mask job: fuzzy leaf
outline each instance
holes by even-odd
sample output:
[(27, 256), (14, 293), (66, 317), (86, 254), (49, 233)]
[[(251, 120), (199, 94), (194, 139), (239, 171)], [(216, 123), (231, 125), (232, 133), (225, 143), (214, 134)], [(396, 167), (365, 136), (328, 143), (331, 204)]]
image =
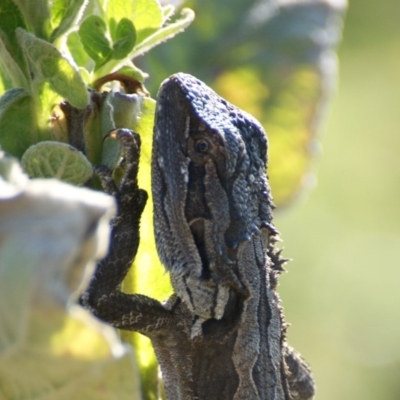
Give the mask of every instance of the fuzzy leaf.
[(0, 7), (0, 62), (8, 75), (10, 76), (15, 86), (14, 87), (28, 88), (27, 81), (27, 72), (26, 63), (24, 59), (23, 54), (17, 40), (16, 33), (16, 29), (19, 27), (25, 28), (25, 23), (21, 12), (11, 0), (2, 0), (2, 3)]
[[(136, 42), (134, 47), (130, 53), (126, 56), (128, 60), (143, 54), (159, 44), (173, 37), (178, 33), (184, 30), (194, 19), (194, 14), (192, 10), (188, 9), (182, 9), (180, 18), (169, 25), (163, 26), (164, 17), (159, 5), (155, 0), (144, 0), (125, 2), (120, 2), (119, 0), (109, 1), (107, 16), (109, 19), (109, 23), (111, 34), (113, 37), (117, 19), (121, 16), (129, 15), (129, 9), (133, 12), (133, 20), (136, 33)], [(108, 61), (95, 70), (94, 80), (97, 80), (113, 71), (122, 67), (125, 61), (119, 61), (115, 59), (109, 59)], [(132, 7), (125, 7), (126, 3)], [(139, 19), (139, 14), (144, 17)]]
[(88, 54), (83, 45), (78, 32), (73, 32), (68, 35), (67, 42), (68, 49), (73, 56), (75, 62), (80, 68), (84, 68), (88, 71), (92, 71), (95, 65), (94, 61)]
[(134, 26), (132, 22), (126, 18), (122, 18), (119, 22), (116, 27), (115, 38), (113, 46), (112, 58), (117, 59), (122, 59), (126, 57), (133, 48), (135, 44), (136, 38), (136, 34)]
[(55, 91), (72, 105), (77, 108), (85, 108), (89, 102), (89, 98), (86, 86), (76, 67), (71, 64), (52, 44), (37, 38), (19, 27), (17, 33), (18, 40), (28, 60), (34, 75), (35, 83), (44, 82), (48, 82)]
[(53, 141), (44, 141), (29, 147), (22, 157), (21, 161), (24, 169), (31, 177), (38, 178), (56, 178), (66, 182), (78, 185), (82, 185), (92, 176), (93, 172), (92, 166), (85, 156), (79, 151), (73, 147), (67, 144)]
[(111, 44), (106, 36), (107, 28), (105, 21), (100, 16), (92, 15), (85, 19), (81, 24), (79, 30), (79, 36), (83, 46), (88, 55), (94, 60), (97, 68), (104, 64), (111, 57), (112, 51)]
[(194, 19), (194, 12), (187, 8), (181, 10), (181, 18), (176, 21), (165, 26), (158, 30), (154, 33), (148, 36), (134, 48), (133, 52), (128, 57), (133, 58), (143, 54), (147, 52), (154, 47), (163, 42), (173, 37), (178, 33), (182, 31), (191, 24)]
[(28, 81), (23, 71), (20, 67), (13, 55), (7, 47), (6, 43), (6, 39), (0, 31), (0, 62), (2, 66), (4, 71), (10, 79), (12, 83), (13, 87), (22, 88), (29, 90), (29, 86)]

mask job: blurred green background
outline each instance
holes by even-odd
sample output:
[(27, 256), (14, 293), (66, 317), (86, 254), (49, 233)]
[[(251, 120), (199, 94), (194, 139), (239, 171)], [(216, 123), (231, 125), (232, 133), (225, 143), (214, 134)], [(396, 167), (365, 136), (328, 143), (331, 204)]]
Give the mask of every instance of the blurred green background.
[(352, 399), (373, 400), (400, 400), (400, 4), (398, 0), (350, 0), (344, 28), (343, 41), (339, 49), (340, 73), (338, 92), (332, 104), (322, 140), (323, 152), (317, 163), (317, 186), (305, 199), (276, 215), (275, 222), (282, 234), (285, 256), (295, 259), (286, 266), (289, 272), (281, 278), (280, 291), (287, 319), (293, 325), (289, 330), (289, 342), (304, 355), (313, 368), (317, 384), (317, 399), (324, 400)]

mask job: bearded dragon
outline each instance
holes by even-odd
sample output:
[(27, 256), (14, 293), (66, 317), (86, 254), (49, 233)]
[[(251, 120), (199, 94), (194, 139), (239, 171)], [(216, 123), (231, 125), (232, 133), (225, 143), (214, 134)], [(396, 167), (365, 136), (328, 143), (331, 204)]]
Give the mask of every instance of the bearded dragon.
[(113, 222), (110, 253), (99, 264), (88, 288), (80, 302), (101, 319), (117, 328), (136, 331), (150, 338), (161, 368), (167, 399), (302, 400), (312, 399), (315, 392), (313, 376), (307, 364), (286, 342), (286, 326), (276, 287), (285, 262), (275, 246), (279, 236), (272, 222), (273, 202), (266, 172), (268, 141), (262, 126), (250, 115), (227, 102), (201, 81), (187, 74), (178, 73), (165, 80), (158, 93), (152, 151), (152, 187), (155, 236), (158, 253), (171, 278), (174, 294), (164, 303), (139, 294), (124, 294), (119, 288), (135, 257), (139, 242), (139, 222), (148, 195), (137, 184), (140, 136), (130, 130), (120, 129), (113, 133), (125, 149), (125, 176), (117, 187), (108, 168), (102, 167), (97, 170), (105, 190), (117, 198), (118, 214)]

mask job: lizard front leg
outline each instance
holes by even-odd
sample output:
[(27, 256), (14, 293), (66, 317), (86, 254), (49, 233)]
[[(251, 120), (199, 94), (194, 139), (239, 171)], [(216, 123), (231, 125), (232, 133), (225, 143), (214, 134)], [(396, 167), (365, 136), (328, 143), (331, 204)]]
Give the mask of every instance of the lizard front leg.
[(126, 294), (120, 291), (121, 285), (136, 255), (139, 243), (139, 230), (140, 218), (147, 200), (147, 193), (138, 187), (137, 176), (140, 151), (140, 136), (134, 132), (126, 129), (113, 130), (109, 135), (120, 141), (124, 150), (124, 175), (119, 185), (116, 185), (113, 179), (111, 170), (104, 166), (96, 167), (96, 173), (100, 180), (105, 191), (116, 198), (118, 214), (112, 221), (110, 247), (108, 255), (100, 261), (85, 293), (81, 296), (80, 303), (91, 311), (95, 316), (117, 328), (137, 331), (144, 334), (154, 331), (155, 327), (160, 330), (167, 325), (170, 318), (169, 312), (158, 301), (142, 295), (134, 294)]

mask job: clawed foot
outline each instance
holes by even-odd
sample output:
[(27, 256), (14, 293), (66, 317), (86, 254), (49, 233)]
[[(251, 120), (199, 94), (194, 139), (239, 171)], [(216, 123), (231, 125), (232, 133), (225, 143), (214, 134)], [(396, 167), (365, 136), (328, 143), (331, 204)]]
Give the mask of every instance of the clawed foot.
[(107, 137), (111, 137), (117, 139), (121, 144), (123, 149), (124, 157), (120, 164), (124, 170), (124, 174), (118, 186), (113, 179), (113, 172), (105, 165), (95, 166), (95, 173), (99, 178), (103, 188), (107, 193), (111, 195), (116, 199), (118, 207), (118, 217), (124, 216), (127, 212), (130, 218), (137, 220), (140, 218), (147, 200), (147, 193), (143, 190), (138, 188), (137, 178), (139, 162), (141, 141), (139, 135), (134, 131), (127, 129), (116, 129), (108, 133)]

